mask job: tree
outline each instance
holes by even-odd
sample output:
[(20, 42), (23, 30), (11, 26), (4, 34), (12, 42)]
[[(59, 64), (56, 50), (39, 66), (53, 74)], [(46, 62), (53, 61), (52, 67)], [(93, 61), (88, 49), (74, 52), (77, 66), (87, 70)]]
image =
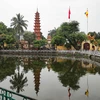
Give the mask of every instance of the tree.
[(49, 32), (49, 36), (50, 34), (52, 38), (56, 33), (56, 28), (53, 29), (47, 32)]
[(96, 32), (96, 37), (94, 38), (99, 39), (100, 39), (100, 32), (98, 32), (97, 34)]
[(7, 28), (7, 34), (9, 34), (15, 36), (15, 32), (14, 28)]
[(54, 37), (53, 37), (51, 42), (54, 47), (55, 43), (57, 45), (63, 45), (66, 41), (66, 39), (64, 37), (57, 35)]
[[(79, 23), (76, 21), (73, 21), (69, 22), (65, 22), (61, 24), (60, 29), (63, 34), (66, 35), (74, 33), (79, 32)], [(64, 34), (65, 33), (67, 34)]]
[(6, 39), (6, 35), (4, 34), (0, 34), (0, 49), (3, 48), (4, 50), (4, 43)]
[(27, 77), (24, 78), (24, 74), (22, 73), (21, 73), (17, 72), (19, 73), (15, 73), (13, 77), (12, 75), (12, 79), (10, 79), (10, 83), (13, 85), (9, 87), (12, 89), (13, 91), (13, 89), (17, 89), (16, 92), (19, 93), (20, 91), (24, 91), (23, 87), (24, 89), (24, 86), (27, 86), (29, 84), (26, 84), (28, 80), (27, 81)]
[(9, 49), (10, 48), (11, 49), (16, 47), (14, 47), (15, 41), (15, 39), (13, 35), (10, 34), (5, 36), (5, 41), (3, 41), (7, 44), (6, 48)]
[(11, 48), (13, 43), (14, 45), (15, 39), (14, 35), (15, 37), (14, 33), (15, 33), (13, 28), (7, 28), (7, 26), (2, 22), (0, 22), (0, 47), (4, 49), (4, 47), (5, 49), (8, 44)]
[(29, 21), (25, 20), (23, 20), (24, 16), (22, 15), (19, 14), (21, 13), (17, 14), (16, 13), (16, 17), (14, 17), (10, 20), (12, 21), (11, 26), (13, 26), (14, 30), (15, 28), (16, 34), (17, 36), (18, 34), (18, 40), (20, 37), (20, 35), (23, 35), (24, 29), (25, 28), (26, 30), (28, 25), (25, 23)]
[(70, 34), (69, 37), (68, 42), (69, 40), (70, 45), (72, 45), (76, 50), (80, 50), (81, 49), (81, 45), (83, 41), (87, 39), (86, 34), (83, 32), (78, 32), (74, 34)]
[(0, 56), (0, 82), (4, 81), (7, 77), (8, 76), (9, 76), (13, 75), (16, 68), (16, 63), (15, 65), (16, 59), (17, 58), (12, 57), (8, 58), (10, 57), (6, 57), (2, 56), (1, 58)]
[(64, 37), (64, 39), (65, 37), (67, 41), (65, 42), (68, 43), (70, 45), (71, 45), (77, 50), (79, 50), (81, 48), (78, 46), (82, 44), (80, 43), (86, 39), (86, 36), (84, 32), (79, 32), (79, 23), (77, 21), (73, 21), (71, 22), (67, 23), (69, 22), (64, 22), (57, 30), (57, 34)]
[(27, 31), (25, 32), (24, 33), (24, 40), (28, 41), (28, 46), (30, 49), (30, 44), (33, 44), (33, 41), (35, 41), (35, 34), (31, 32)]
[(45, 38), (44, 40), (35, 40), (33, 46), (34, 44), (34, 47), (39, 49), (41, 46), (45, 46), (46, 42)]
[(24, 76), (24, 72), (21, 72), (20, 69), (20, 65), (21, 63), (20, 59), (16, 59), (16, 67), (17, 73), (16, 71), (10, 80), (10, 83), (13, 85), (9, 87), (13, 90), (16, 89), (16, 92), (19, 93), (20, 91), (24, 91), (24, 89), (23, 88), (28, 85), (27, 82), (28, 81), (27, 77)]
[(0, 22), (0, 34), (4, 34), (2, 33), (6, 34), (7, 32), (7, 26), (2, 22)]
[(96, 36), (96, 32), (88, 32), (88, 36), (90, 34), (92, 36)]
[[(80, 87), (78, 82), (80, 78), (81, 77), (86, 74), (86, 71), (83, 67), (82, 69), (81, 62), (76, 60), (76, 61), (67, 60), (63, 62), (56, 62), (56, 61), (51, 64), (51, 68), (54, 69), (52, 70), (58, 73), (58, 77), (60, 81), (63, 85), (64, 87), (68, 87), (68, 86), (72, 88), (74, 90), (78, 90)], [(79, 66), (81, 67), (78, 67)]]

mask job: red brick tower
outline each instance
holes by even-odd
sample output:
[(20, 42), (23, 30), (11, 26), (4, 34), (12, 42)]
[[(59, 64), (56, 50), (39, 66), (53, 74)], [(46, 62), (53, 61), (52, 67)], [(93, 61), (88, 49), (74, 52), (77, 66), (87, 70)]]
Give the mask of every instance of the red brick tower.
[(37, 8), (37, 12), (35, 14), (35, 21), (34, 25), (35, 23), (34, 28), (34, 32), (36, 36), (36, 40), (41, 40), (42, 39), (42, 35), (40, 31), (41, 30), (40, 27), (41, 27), (40, 24), (40, 18), (39, 13)]

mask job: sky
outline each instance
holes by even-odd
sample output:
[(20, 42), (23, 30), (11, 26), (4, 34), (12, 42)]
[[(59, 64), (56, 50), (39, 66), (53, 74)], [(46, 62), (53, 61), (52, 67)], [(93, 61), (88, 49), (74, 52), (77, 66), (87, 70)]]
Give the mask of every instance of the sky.
[[(70, 6), (71, 13), (70, 18), (71, 16), (70, 21), (72, 21), (74, 20), (79, 22), (79, 27), (80, 31), (87, 33), (87, 24), (88, 26), (88, 32), (100, 32), (100, 10), (99, 12), (100, 6), (100, 0), (1, 0), (0, 5), (0, 21), (5, 23), (4, 24), (8, 27), (10, 27), (11, 21), (12, 18), (17, 16), (15, 15), (19, 13), (24, 16), (24, 20), (28, 20), (28, 26), (27, 31), (35, 32), (34, 31), (34, 24), (35, 14), (38, 7), (38, 11), (40, 14), (41, 31), (46, 38), (50, 30), (60, 27), (60, 25), (64, 22), (69, 22), (68, 15), (68, 11)], [(88, 25), (87, 23), (87, 19), (84, 13), (86, 12), (87, 8), (88, 8), (89, 15), (88, 16)]]

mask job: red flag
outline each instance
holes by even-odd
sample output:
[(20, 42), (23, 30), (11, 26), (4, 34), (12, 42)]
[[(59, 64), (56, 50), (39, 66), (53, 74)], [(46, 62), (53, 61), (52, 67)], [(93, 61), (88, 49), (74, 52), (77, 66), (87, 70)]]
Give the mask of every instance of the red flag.
[(70, 8), (69, 6), (68, 15), (68, 19), (70, 19), (70, 15), (71, 13)]

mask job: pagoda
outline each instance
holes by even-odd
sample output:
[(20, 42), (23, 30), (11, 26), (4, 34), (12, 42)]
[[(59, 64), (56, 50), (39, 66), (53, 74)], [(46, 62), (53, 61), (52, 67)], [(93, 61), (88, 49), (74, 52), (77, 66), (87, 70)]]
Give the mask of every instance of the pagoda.
[(38, 8), (37, 11), (35, 14), (35, 20), (34, 27), (34, 31), (36, 38), (36, 40), (41, 40), (42, 39), (42, 35), (40, 31), (41, 30), (40, 27), (41, 27), (40, 24), (40, 15), (38, 11)]
[(34, 81), (36, 94), (38, 95), (40, 83), (40, 76), (41, 68), (35, 68), (33, 74), (34, 72)]

